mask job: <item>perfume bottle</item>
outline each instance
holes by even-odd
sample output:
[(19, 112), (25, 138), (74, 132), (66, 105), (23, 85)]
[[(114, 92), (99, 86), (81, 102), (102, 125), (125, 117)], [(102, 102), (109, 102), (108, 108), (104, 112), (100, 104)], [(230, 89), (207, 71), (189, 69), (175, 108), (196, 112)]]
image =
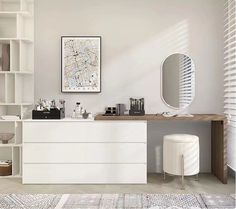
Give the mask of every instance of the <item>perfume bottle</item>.
[(80, 102), (78, 102), (76, 103), (75, 112), (75, 117), (78, 118), (80, 117), (81, 113), (81, 107)]

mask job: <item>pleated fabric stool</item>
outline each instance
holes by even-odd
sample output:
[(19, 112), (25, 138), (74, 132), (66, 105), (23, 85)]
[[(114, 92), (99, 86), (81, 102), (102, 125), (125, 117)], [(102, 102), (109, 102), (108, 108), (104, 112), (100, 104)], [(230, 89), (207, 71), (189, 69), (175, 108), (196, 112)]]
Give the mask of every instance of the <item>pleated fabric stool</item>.
[(165, 178), (165, 173), (173, 175), (181, 176), (182, 182), (182, 189), (184, 189), (184, 176), (190, 176), (197, 175), (198, 178), (199, 168), (199, 137), (194, 135), (184, 134), (174, 134), (170, 135), (165, 135), (163, 141), (163, 162), (164, 180)]

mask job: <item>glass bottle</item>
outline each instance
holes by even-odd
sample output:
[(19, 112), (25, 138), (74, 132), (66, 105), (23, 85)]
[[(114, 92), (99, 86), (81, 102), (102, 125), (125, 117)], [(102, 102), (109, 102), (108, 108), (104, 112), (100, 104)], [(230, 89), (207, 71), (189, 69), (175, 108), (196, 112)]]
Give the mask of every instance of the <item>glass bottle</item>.
[(75, 114), (76, 118), (79, 118), (81, 114), (80, 113), (81, 107), (80, 102), (77, 102), (76, 105), (75, 110)]

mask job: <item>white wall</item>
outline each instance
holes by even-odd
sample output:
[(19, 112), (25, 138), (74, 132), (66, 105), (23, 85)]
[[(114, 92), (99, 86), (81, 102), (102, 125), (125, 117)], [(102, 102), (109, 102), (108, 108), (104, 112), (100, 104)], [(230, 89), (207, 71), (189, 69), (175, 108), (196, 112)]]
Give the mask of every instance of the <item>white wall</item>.
[[(130, 96), (145, 96), (147, 113), (155, 113), (169, 110), (160, 99), (160, 68), (162, 61), (169, 55), (176, 52), (189, 54), (195, 62), (196, 68), (196, 96), (190, 108), (190, 113), (222, 113), (223, 101), (222, 79), (223, 35), (223, 0), (107, 0), (35, 0), (35, 91), (36, 99), (41, 98), (56, 99), (65, 98), (67, 108), (67, 115), (71, 113), (76, 101), (81, 101), (88, 111), (99, 112), (103, 111), (105, 106), (120, 103), (127, 103)], [(60, 45), (60, 39), (61, 35), (102, 35), (102, 94), (61, 94), (60, 89), (61, 74)], [(210, 171), (210, 150), (209, 146), (210, 134), (209, 125), (200, 124), (150, 123), (148, 135), (149, 145), (149, 171), (161, 171), (161, 158), (154, 160), (154, 153), (160, 154), (155, 151), (161, 149), (162, 137), (163, 133), (182, 132), (187, 131), (201, 135), (202, 150), (207, 150), (201, 155), (204, 156), (201, 165), (202, 171)]]

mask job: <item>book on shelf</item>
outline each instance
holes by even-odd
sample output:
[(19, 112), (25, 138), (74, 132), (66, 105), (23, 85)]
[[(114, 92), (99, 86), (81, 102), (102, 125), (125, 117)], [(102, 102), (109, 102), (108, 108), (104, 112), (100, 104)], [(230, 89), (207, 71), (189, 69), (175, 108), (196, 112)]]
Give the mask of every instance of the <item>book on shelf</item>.
[(10, 71), (10, 44), (3, 43), (1, 44), (0, 45), (0, 71)]

